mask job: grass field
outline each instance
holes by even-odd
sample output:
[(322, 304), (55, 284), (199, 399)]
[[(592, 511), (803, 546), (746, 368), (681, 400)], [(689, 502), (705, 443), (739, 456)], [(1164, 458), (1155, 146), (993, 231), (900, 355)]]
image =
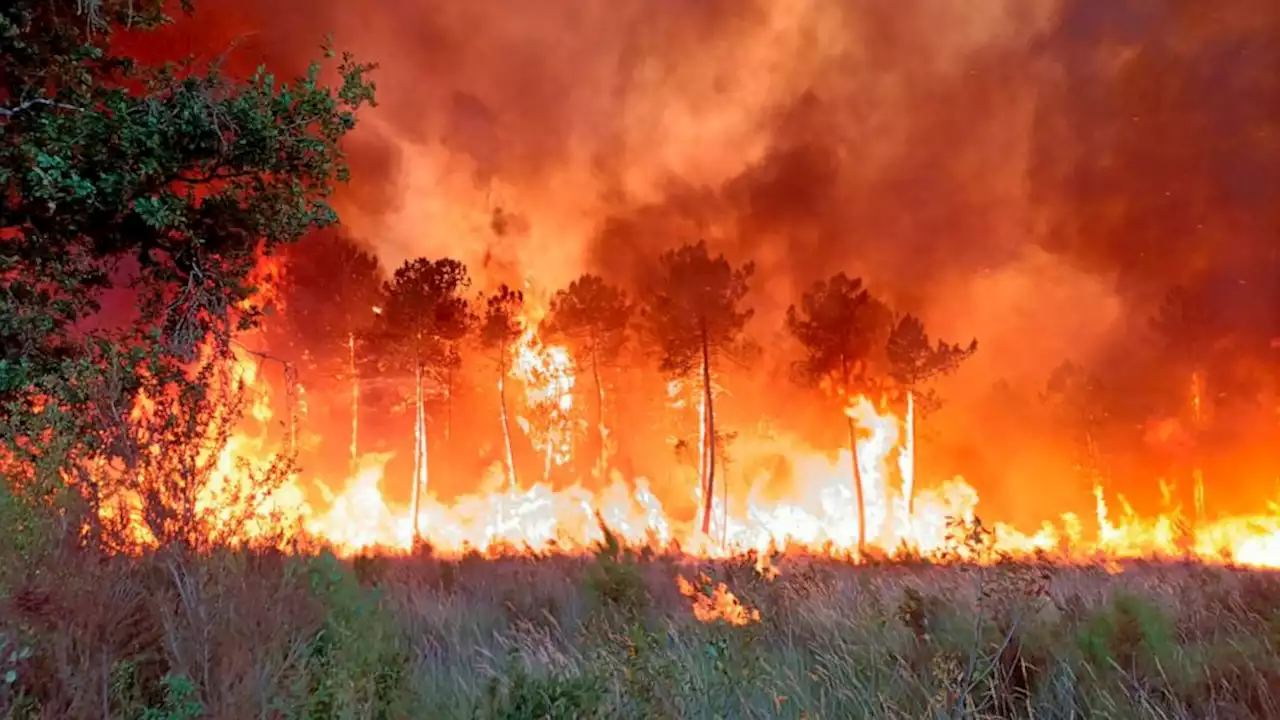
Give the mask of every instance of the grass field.
[[(65, 546), (7, 564), (0, 575), (0, 708), (10, 717), (89, 718), (599, 718), (1102, 717), (1232, 718), (1280, 716), (1280, 580), (1269, 574), (1185, 564), (1134, 564), (1117, 574), (1102, 568), (1008, 563), (985, 567), (890, 563), (860, 566), (804, 557), (781, 558), (776, 578), (761, 576), (750, 558), (715, 563), (603, 549), (596, 557), (363, 557), (348, 561), (329, 556), (229, 551), (199, 556), (108, 557)], [(681, 594), (677, 576), (702, 587), (701, 574), (735, 594), (760, 619), (741, 625), (695, 618), (694, 600)]]

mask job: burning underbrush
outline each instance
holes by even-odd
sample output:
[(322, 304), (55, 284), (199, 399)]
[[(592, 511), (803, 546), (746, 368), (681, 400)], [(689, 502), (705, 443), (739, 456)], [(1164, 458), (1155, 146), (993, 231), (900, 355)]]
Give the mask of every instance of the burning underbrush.
[[(882, 558), (948, 560), (956, 525), (972, 526), (978, 519), (979, 493), (960, 477), (926, 483), (917, 481), (905, 420), (862, 395), (850, 402), (848, 416), (857, 429), (858, 467), (866, 510), (868, 548), (858, 553), (859, 526), (851, 452), (822, 453), (793, 438), (775, 435), (755, 439), (742, 454), (743, 469), (734, 491), (712, 498), (709, 531), (701, 533), (696, 521), (669, 510), (702, 504), (696, 477), (656, 487), (643, 477), (627, 478), (614, 469), (575, 483), (541, 481), (514, 486), (501, 462), (494, 465), (474, 490), (444, 500), (428, 489), (417, 501), (417, 540), (412, 507), (389, 499), (391, 453), (365, 453), (352, 458), (350, 474), (333, 488), (314, 484), (287, 454), (296, 443), (296, 408), (282, 424), (273, 412), (270, 384), (260, 380), (264, 360), (241, 352), (223, 381), (243, 395), (244, 420), (233, 427), (219, 420), (209, 432), (220, 435), (187, 452), (157, 443), (143, 455), (156, 460), (141, 475), (200, 475), (198, 487), (155, 490), (149, 504), (135, 491), (104, 505), (104, 513), (128, 525), (134, 546), (154, 546), (158, 530), (182, 517), (155, 517), (155, 506), (183, 505), (183, 493), (194, 493), (189, 513), (220, 533), (210, 541), (329, 549), (343, 557), (364, 553), (405, 554), (422, 544), (439, 556), (586, 553), (604, 539), (605, 526), (630, 548), (708, 558), (785, 553), (813, 554), (846, 560)], [(1280, 567), (1280, 512), (1273, 506), (1259, 515), (1199, 519), (1175, 507), (1158, 516), (1140, 517), (1121, 496), (1111, 501), (1095, 483), (1093, 519), (1069, 513), (1031, 533), (999, 522), (987, 525), (986, 556), (959, 559), (1034, 558), (1079, 564), (1145, 559), (1175, 559), (1258, 567)], [(534, 344), (527, 333), (521, 342), (548, 355), (523, 361), (526, 367), (557, 367), (555, 349)], [(752, 456), (785, 459), (787, 472), (779, 477), (768, 462), (751, 463)], [(156, 413), (156, 404), (143, 396), (134, 420)], [(693, 488), (686, 498), (671, 494), (673, 484)], [(151, 435), (138, 430), (134, 443), (143, 448)], [(186, 465), (174, 459), (185, 454), (198, 456)]]

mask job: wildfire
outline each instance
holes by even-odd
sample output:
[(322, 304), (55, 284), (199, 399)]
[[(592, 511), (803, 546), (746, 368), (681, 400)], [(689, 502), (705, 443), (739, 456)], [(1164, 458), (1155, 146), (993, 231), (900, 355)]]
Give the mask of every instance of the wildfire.
[(723, 622), (735, 626), (744, 626), (760, 621), (759, 610), (745, 607), (733, 593), (729, 591), (725, 583), (712, 584), (709, 578), (704, 575), (699, 575), (699, 588), (682, 576), (676, 576), (677, 585), (682, 595), (693, 601), (694, 616), (703, 623)]
[[(763, 559), (773, 550), (799, 549), (849, 558), (857, 555), (858, 517), (852, 482), (852, 453), (845, 449), (833, 455), (787, 447), (792, 479), (780, 493), (776, 477), (750, 477), (747, 489), (714, 499), (713, 513), (721, 527), (704, 536), (690, 520), (672, 518), (645, 478), (627, 478), (612, 470), (604, 487), (553, 487), (547, 480), (515, 489), (506, 483), (501, 462), (494, 465), (473, 494), (444, 502), (429, 489), (419, 501), (418, 519), (423, 539), (441, 554), (511, 548), (532, 551), (585, 551), (602, 540), (601, 519), (626, 543), (664, 548), (676, 543), (685, 552), (715, 558), (754, 551)], [(1095, 487), (1095, 520), (1089, 533), (1080, 518), (1070, 513), (1030, 535), (996, 522), (991, 551), (1019, 556), (1043, 553), (1063, 561), (1188, 556), (1260, 567), (1280, 567), (1280, 506), (1273, 505), (1260, 515), (1190, 522), (1177, 510), (1152, 518), (1140, 518), (1121, 496), (1110, 505), (1101, 487)], [(955, 519), (967, 522), (976, 518), (979, 494), (959, 476), (941, 483), (920, 483), (914, 474), (907, 418), (901, 418), (866, 397), (856, 397), (846, 411), (859, 430), (857, 444), (870, 546), (891, 554), (904, 548), (928, 557), (951, 549)], [(342, 489), (325, 495), (323, 507), (307, 503), (307, 478), (291, 473), (270, 498), (254, 507), (253, 518), (241, 531), (245, 539), (272, 537), (294, 525), (345, 554), (372, 548), (406, 551), (413, 546), (413, 513), (383, 496), (390, 453), (360, 455)], [(255, 479), (268, 471), (284, 443), (269, 436), (274, 417), (268, 385), (259, 378), (261, 360), (244, 354), (232, 370), (229, 382), (241, 383), (251, 392), (245, 419), (219, 452), (196, 506), (214, 519), (226, 514), (225, 505), (253, 496)], [(572, 453), (570, 420), (576, 386), (572, 361), (565, 349), (541, 342), (530, 322), (517, 347), (511, 373), (526, 390), (524, 406), (532, 411), (519, 423), (551, 464), (562, 465)], [(134, 418), (155, 410), (155, 400), (141, 397)], [(730, 595), (716, 591), (706, 602), (732, 605)], [(778, 572), (765, 560), (759, 566), (764, 575)], [(907, 505), (914, 486), (913, 508)]]
[(534, 440), (534, 444), (544, 455), (543, 481), (547, 480), (552, 467), (565, 464), (571, 457), (571, 414), (573, 410), (573, 393), (576, 381), (573, 369), (573, 362), (566, 348), (544, 344), (538, 336), (536, 326), (531, 320), (525, 319), (524, 329), (515, 349), (512, 374), (523, 383), (526, 389), (526, 403), (531, 415), (517, 418), (517, 424)]

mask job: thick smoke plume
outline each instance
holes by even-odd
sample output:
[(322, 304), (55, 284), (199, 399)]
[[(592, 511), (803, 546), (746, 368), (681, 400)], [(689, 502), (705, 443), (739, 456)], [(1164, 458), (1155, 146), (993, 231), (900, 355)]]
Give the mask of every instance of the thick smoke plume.
[[(994, 426), (989, 390), (998, 379), (1034, 393), (1061, 361), (1096, 362), (1141, 341), (1157, 301), (1172, 285), (1251, 282), (1251, 292), (1220, 296), (1228, 314), (1244, 314), (1276, 333), (1276, 247), (1280, 237), (1280, 6), (1268, 0), (1149, 2), (1134, 0), (835, 2), (828, 0), (632, 0), (523, 3), (443, 0), (206, 2), (197, 21), (176, 28), (178, 49), (228, 57), (241, 70), (263, 61), (283, 70), (300, 68), (330, 31), (339, 47), (379, 62), (379, 108), (366, 115), (352, 145), (353, 181), (339, 197), (345, 223), (389, 267), (416, 256), (459, 258), (485, 283), (531, 281), (554, 290), (589, 268), (626, 283), (663, 248), (704, 237), (733, 258), (756, 261), (756, 334), (777, 333), (782, 313), (809, 281), (843, 270), (861, 275), (896, 307), (923, 314), (933, 333), (959, 341), (978, 336), (983, 350), (950, 384), (944, 426), (964, 427), (970, 447), (982, 444), (973, 429)], [(978, 464), (996, 464), (988, 450), (970, 450)]]

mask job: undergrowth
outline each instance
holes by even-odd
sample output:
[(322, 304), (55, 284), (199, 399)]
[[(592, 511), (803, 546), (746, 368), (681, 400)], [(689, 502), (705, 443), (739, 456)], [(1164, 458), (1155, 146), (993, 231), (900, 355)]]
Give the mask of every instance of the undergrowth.
[[(1280, 581), (1270, 574), (1190, 565), (1136, 564), (1118, 575), (1098, 568), (1015, 563), (992, 558), (983, 566), (880, 563), (870, 568), (805, 557), (777, 558), (778, 578), (761, 578), (751, 558), (713, 562), (632, 552), (607, 533), (594, 555), (583, 557), (368, 557), (354, 562), (326, 554), (292, 555), (271, 551), (160, 552), (142, 557), (107, 556), (73, 543), (27, 538), (0, 550), (0, 716), (10, 718), (112, 717), (147, 720), (213, 718), (659, 718), (1280, 717)], [(677, 575), (722, 583), (761, 618), (742, 626), (699, 621), (676, 585)], [(25, 522), (23, 532), (48, 532), (49, 523)], [(9, 517), (31, 511), (12, 503), (0, 508)]]

